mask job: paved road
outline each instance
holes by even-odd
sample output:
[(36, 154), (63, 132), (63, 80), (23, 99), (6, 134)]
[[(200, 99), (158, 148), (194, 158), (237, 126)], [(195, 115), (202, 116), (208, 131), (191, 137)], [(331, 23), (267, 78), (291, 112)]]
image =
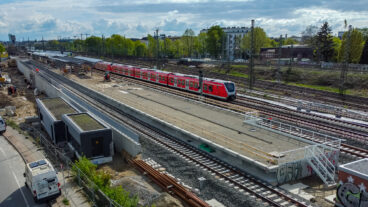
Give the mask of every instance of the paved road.
[(37, 205), (34, 203), (32, 195), (29, 189), (24, 186), (25, 181), (23, 175), (25, 165), (21, 157), (15, 149), (7, 142), (3, 136), (0, 136), (0, 207), (31, 207), (35, 206), (40, 207), (46, 207), (46, 204)]

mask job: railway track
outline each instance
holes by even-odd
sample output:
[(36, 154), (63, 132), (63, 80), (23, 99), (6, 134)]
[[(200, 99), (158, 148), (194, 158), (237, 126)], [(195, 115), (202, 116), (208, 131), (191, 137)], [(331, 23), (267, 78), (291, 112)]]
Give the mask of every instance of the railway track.
[(302, 207), (311, 206), (310, 203), (295, 195), (291, 195), (282, 189), (273, 186), (255, 178), (224, 162), (190, 145), (167, 134), (159, 129), (153, 127), (148, 124), (137, 119), (125, 113), (118, 108), (110, 105), (103, 100), (95, 100), (88, 96), (91, 92), (83, 87), (73, 88), (69, 86), (60, 76), (48, 70), (48, 68), (36, 62), (32, 62), (41, 70), (47, 78), (57, 80), (58, 83), (76, 94), (86, 101), (109, 114), (113, 117), (123, 122), (135, 131), (162, 146), (168, 150), (182, 157), (190, 163), (192, 163), (220, 178), (239, 191), (239, 192), (249, 196), (254, 196), (262, 201), (266, 206), (298, 206)]
[[(315, 129), (334, 134), (336, 136), (349, 140), (354, 140), (361, 143), (368, 144), (368, 127), (360, 124), (342, 121), (337, 119), (330, 118), (323, 116), (304, 112), (292, 111), (288, 108), (248, 98), (238, 96), (238, 100), (231, 103), (221, 101), (200, 96), (196, 94), (186, 92), (139, 80), (115, 74), (111, 74), (111, 78), (113, 78), (128, 81), (151, 89), (155, 89), (160, 92), (163, 92), (199, 101), (219, 107), (224, 108), (241, 113), (245, 113), (254, 110), (259, 111), (265, 115), (268, 116), (289, 122), (298, 124), (300, 126), (306, 126)], [(94, 70), (99, 74), (103, 75), (103, 72), (99, 70)]]
[[(290, 85), (288, 85), (281, 83), (259, 80), (255, 80), (255, 87), (267, 90), (271, 90), (278, 91), (285, 93), (292, 94), (303, 97), (325, 102), (330, 104), (332, 103), (341, 106), (348, 106), (357, 109), (361, 110), (368, 111), (368, 98), (348, 95), (345, 95), (343, 101), (341, 95), (336, 93), (331, 92), (302, 87)], [(206, 70), (204, 72), (206, 77), (213, 78), (228, 80), (232, 81), (239, 85), (244, 85), (248, 82), (247, 78), (231, 76), (232, 75), (223, 74)], [(184, 68), (180, 69), (180, 66), (173, 65), (169, 70), (173, 72), (178, 72), (186, 74), (198, 74), (198, 69), (188, 68)], [(174, 67), (176, 69), (171, 69)]]

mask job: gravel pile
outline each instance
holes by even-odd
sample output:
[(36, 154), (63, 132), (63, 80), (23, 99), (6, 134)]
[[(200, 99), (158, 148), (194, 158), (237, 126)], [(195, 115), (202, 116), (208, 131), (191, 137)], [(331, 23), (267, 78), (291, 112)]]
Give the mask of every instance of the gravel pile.
[(222, 181), (218, 180), (213, 176), (181, 158), (157, 144), (150, 140), (143, 138), (140, 139), (143, 151), (142, 154), (142, 159), (151, 158), (158, 163), (165, 167), (166, 171), (178, 178), (187, 185), (188, 185), (194, 189), (200, 189), (198, 178), (202, 177), (206, 178), (203, 187), (200, 191), (200, 194), (196, 193), (201, 199), (205, 200), (209, 200), (214, 198), (223, 204), (228, 207), (251, 207), (264, 206), (261, 202), (257, 202), (256, 199), (246, 195), (231, 187)]

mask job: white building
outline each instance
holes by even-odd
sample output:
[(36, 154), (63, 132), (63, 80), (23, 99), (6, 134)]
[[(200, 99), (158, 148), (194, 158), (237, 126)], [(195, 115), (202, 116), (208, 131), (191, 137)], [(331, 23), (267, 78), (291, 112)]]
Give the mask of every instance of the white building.
[[(225, 47), (220, 55), (225, 57), (223, 58), (231, 61), (238, 58), (241, 58), (241, 51), (240, 47), (241, 43), (241, 40), (244, 36), (246, 34), (250, 31), (250, 28), (246, 27), (222, 27), (222, 28), (226, 35), (225, 43)], [(199, 32), (203, 33), (208, 31), (208, 29), (203, 29)]]

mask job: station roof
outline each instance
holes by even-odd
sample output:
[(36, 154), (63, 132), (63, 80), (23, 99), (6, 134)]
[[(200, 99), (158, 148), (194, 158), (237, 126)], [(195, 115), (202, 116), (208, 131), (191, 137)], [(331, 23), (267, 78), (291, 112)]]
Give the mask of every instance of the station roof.
[(42, 102), (45, 106), (54, 116), (57, 120), (61, 120), (61, 117), (63, 114), (76, 113), (78, 112), (68, 104), (61, 98), (57, 97), (58, 98), (46, 98), (41, 100)]
[(70, 57), (64, 56), (53, 56), (52, 59), (56, 60), (61, 62), (75, 64), (80, 65), (82, 64), (86, 62), (83, 60)]
[(86, 57), (80, 56), (76, 56), (73, 58), (82, 60), (92, 63), (96, 63), (104, 60), (99, 59)]
[(106, 128), (105, 127), (95, 119), (88, 114), (86, 113), (81, 113), (79, 114), (72, 114), (68, 115), (82, 130), (87, 131), (102, 129)]

